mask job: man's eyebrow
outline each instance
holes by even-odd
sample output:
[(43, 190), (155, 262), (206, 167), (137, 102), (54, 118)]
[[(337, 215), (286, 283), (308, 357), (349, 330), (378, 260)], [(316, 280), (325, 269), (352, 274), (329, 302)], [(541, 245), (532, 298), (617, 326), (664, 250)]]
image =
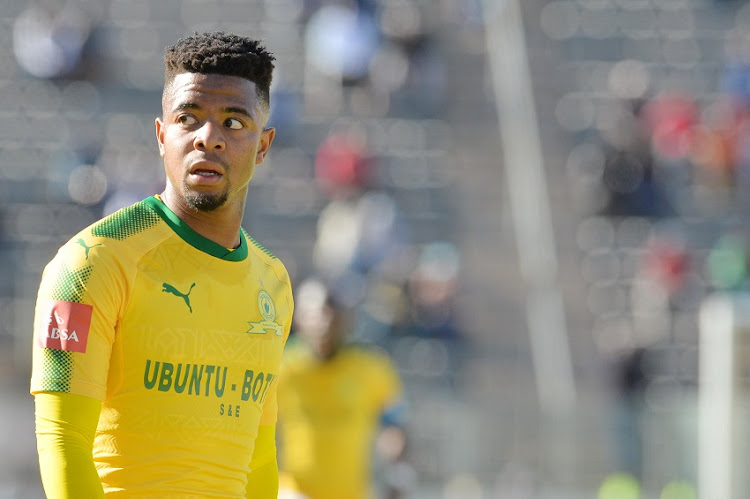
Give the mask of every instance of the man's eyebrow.
[(179, 104), (174, 107), (174, 111), (179, 111), (183, 110), (192, 109), (200, 110), (201, 106), (196, 103), (190, 102), (184, 102)]
[(226, 107), (222, 109), (223, 112), (229, 114), (235, 113), (237, 114), (241, 114), (248, 117), (252, 117), (252, 116), (248, 110), (242, 107), (230, 106), (231, 107)]
[[(237, 106), (230, 106), (224, 107), (221, 111), (226, 114), (240, 114), (248, 117), (252, 117), (251, 113), (245, 108)], [(199, 104), (192, 102), (183, 102), (174, 107), (174, 111), (189, 110), (187, 109), (201, 110), (202, 108)]]

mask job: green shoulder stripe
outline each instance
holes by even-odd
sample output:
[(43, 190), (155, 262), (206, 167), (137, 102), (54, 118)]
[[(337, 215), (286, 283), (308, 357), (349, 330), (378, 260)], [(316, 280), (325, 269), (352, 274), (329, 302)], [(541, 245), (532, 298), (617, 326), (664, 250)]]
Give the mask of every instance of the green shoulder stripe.
[(52, 288), (50, 297), (55, 300), (83, 303), (83, 296), (87, 282), (92, 272), (93, 266), (89, 265), (73, 271), (65, 266), (59, 269), (56, 280)]
[(244, 235), (248, 241), (249, 241), (266, 255), (273, 259), (277, 259), (277, 257), (272, 253), (251, 237), (247, 231), (243, 228), (241, 228), (241, 230)]
[(62, 392), (66, 393), (70, 391), (70, 383), (73, 371), (74, 359), (74, 352), (45, 348), (43, 351), (43, 367), (42, 365), (43, 376), (41, 386), (41, 391)]
[(122, 240), (146, 230), (158, 224), (161, 219), (158, 214), (142, 201), (122, 209), (105, 218), (91, 228), (91, 233), (95, 236)]
[[(74, 352), (46, 348), (43, 353), (43, 378), (42, 391), (70, 392), (70, 382), (73, 370), (74, 358)], [(50, 296), (52, 299), (79, 303), (83, 303), (83, 297), (93, 266), (89, 265), (76, 270), (71, 270), (66, 266), (62, 266), (59, 270), (55, 281), (52, 287)]]

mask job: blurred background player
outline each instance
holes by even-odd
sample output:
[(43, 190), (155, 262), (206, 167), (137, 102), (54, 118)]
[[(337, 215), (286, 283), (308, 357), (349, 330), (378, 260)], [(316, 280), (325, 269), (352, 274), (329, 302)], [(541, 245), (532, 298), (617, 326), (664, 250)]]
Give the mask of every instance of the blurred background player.
[(383, 497), (400, 497), (401, 482), (408, 482), (409, 466), (403, 460), (405, 446), (401, 381), (389, 358), (383, 354), (347, 343), (347, 337), (352, 329), (351, 311), (340, 303), (322, 281), (307, 278), (298, 288), (296, 297), (295, 334), (297, 340), (291, 343), (283, 361), (279, 387), (279, 439), (281, 480), (280, 497), (319, 499), (356, 499), (373, 497), (375, 457), (385, 468)]

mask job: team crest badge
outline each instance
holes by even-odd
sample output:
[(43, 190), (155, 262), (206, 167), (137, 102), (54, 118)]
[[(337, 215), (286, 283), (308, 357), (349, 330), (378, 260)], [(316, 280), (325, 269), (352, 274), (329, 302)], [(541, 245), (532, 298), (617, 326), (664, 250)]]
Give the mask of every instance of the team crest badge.
[(258, 322), (248, 321), (250, 328), (245, 332), (252, 334), (265, 334), (272, 332), (277, 336), (283, 336), (283, 327), (276, 322), (276, 312), (275, 305), (272, 298), (268, 292), (264, 290), (260, 290), (258, 294), (257, 301), (259, 311), (263, 320)]

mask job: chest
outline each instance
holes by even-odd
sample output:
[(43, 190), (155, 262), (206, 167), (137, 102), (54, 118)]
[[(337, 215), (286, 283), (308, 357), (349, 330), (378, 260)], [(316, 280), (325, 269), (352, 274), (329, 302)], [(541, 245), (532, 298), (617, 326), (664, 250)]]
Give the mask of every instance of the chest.
[(128, 301), (116, 327), (118, 344), (124, 359), (138, 359), (142, 362), (167, 362), (177, 365), (211, 365), (237, 369), (251, 368), (257, 371), (276, 370), (283, 350), (285, 326), (289, 324), (291, 313), (286, 297), (285, 287), (272, 273), (264, 272), (262, 267), (238, 262), (222, 262), (224, 265), (174, 255), (174, 258), (150, 258), (142, 263), (128, 293)]
[(280, 403), (291, 410), (312, 418), (325, 418), (329, 419), (335, 415), (338, 419), (343, 414), (352, 417), (359, 415), (371, 415), (380, 405), (377, 380), (366, 371), (344, 363), (344, 365), (315, 368), (299, 371), (287, 379), (283, 379), (280, 397), (284, 400)]

